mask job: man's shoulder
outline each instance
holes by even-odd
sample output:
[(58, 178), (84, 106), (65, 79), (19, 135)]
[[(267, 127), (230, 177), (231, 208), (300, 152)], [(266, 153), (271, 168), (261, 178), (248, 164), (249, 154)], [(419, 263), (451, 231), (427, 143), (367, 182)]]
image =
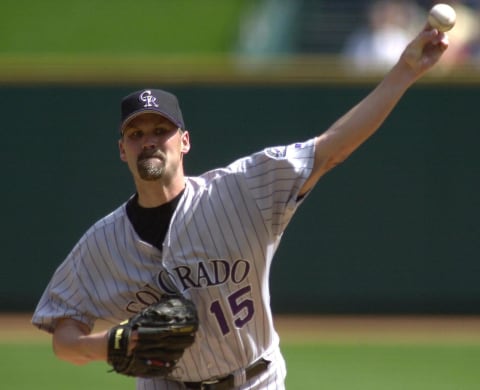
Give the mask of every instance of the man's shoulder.
[(126, 210), (126, 202), (121, 205), (112, 211), (108, 214), (98, 220), (89, 228), (85, 234), (86, 237), (105, 233), (106, 230), (115, 229), (115, 227), (119, 225), (123, 225), (126, 217), (127, 217)]
[(197, 176), (187, 176), (186, 179), (188, 184), (195, 190), (201, 190), (205, 188), (210, 187), (215, 184), (220, 182), (232, 175), (237, 175), (243, 171), (233, 164), (220, 168), (215, 168), (211, 170), (204, 172)]

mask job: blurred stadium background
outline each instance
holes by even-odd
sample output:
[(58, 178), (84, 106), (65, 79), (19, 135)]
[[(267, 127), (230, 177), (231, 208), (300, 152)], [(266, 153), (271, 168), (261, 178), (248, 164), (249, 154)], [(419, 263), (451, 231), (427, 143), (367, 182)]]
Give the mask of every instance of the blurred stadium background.
[[(106, 83), (155, 81), (170, 83), (210, 82), (283, 81), (299, 82), (332, 81), (384, 72), (398, 56), (398, 51), (424, 23), (426, 13), (434, 1), (358, 0), (323, 1), (319, 0), (186, 0), (170, 1), (147, 0), (139, 4), (123, 0), (86, 1), (63, 1), (4, 0), (2, 4), (0, 52), (1, 83)], [(458, 25), (451, 33), (451, 52), (442, 64), (442, 75), (461, 79), (476, 77), (480, 64), (479, 15), (479, 0), (451, 2), (458, 11)]]
[[(116, 144), (119, 98), (133, 89), (151, 86), (169, 88), (179, 95), (194, 144), (186, 166), (193, 175), (269, 145), (296, 141), (317, 134), (369, 91), (399, 55), (398, 49), (421, 28), (432, 1), (210, 0), (146, 0), (139, 2), (120, 0), (3, 0), (0, 15), (0, 104), (2, 108), (4, 187), (0, 196), (4, 208), (1, 234), (3, 251), (0, 290), (0, 311), (32, 311), (51, 274), (87, 227), (127, 198), (133, 189), (127, 171), (117, 158)], [(384, 126), (384, 130), (341, 167), (324, 179), (294, 220), (279, 251), (272, 273), (272, 303), (276, 312), (329, 313), (407, 313), (480, 314), (479, 254), (479, 204), (478, 119), (476, 115), (480, 78), (479, 1), (453, 1), (459, 21), (450, 35), (451, 47), (443, 62), (411, 91)]]

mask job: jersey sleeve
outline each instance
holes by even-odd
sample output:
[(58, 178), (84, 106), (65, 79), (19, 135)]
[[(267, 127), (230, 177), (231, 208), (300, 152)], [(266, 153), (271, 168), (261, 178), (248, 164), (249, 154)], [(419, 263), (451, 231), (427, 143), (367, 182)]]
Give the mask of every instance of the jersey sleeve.
[(303, 185), (309, 177), (313, 169), (314, 159), (314, 138), (305, 142), (291, 144), (284, 146), (271, 147), (231, 164), (231, 168), (240, 170), (245, 175), (245, 179), (250, 192), (262, 214), (265, 222), (272, 230), (273, 234), (278, 235), (282, 233), (305, 196), (300, 197), (299, 192)]
[(56, 270), (38, 303), (32, 319), (32, 323), (41, 329), (52, 333), (56, 326), (57, 321), (61, 318), (71, 318), (86, 324), (92, 329), (95, 319), (85, 309), (85, 304), (88, 298), (81, 274), (80, 268), (82, 268), (82, 256), (85, 245), (83, 240), (78, 243), (60, 266)]

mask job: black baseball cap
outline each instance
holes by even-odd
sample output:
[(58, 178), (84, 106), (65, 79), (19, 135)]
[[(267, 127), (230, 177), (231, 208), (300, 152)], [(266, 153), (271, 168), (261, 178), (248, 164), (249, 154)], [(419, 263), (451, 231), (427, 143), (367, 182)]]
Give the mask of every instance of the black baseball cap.
[(185, 129), (185, 126), (182, 114), (177, 97), (172, 93), (159, 89), (144, 89), (132, 93), (123, 98), (121, 104), (121, 122), (120, 133), (122, 134), (128, 122), (134, 118), (144, 113), (155, 113), (161, 115), (169, 120), (181, 129)]

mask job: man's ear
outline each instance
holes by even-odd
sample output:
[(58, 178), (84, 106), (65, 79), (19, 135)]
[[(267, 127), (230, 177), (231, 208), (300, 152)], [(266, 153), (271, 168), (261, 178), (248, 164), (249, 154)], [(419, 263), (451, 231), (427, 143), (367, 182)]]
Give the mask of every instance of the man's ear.
[(120, 159), (125, 162), (127, 161), (126, 156), (125, 150), (123, 144), (123, 140), (122, 138), (118, 140), (119, 151)]
[(188, 131), (184, 131), (182, 134), (181, 143), (182, 144), (181, 151), (183, 154), (187, 154), (191, 148), (189, 136), (189, 132)]

